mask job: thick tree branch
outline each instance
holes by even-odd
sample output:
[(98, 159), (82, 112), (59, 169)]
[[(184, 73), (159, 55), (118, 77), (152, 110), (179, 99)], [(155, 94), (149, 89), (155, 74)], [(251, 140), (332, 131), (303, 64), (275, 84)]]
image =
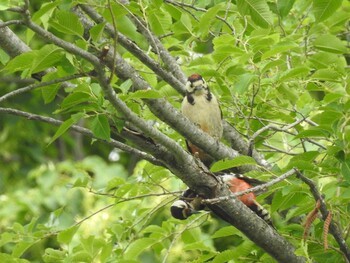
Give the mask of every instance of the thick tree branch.
[(17, 56), (23, 53), (30, 51), (31, 49), (16, 35), (7, 27), (0, 27), (0, 45), (3, 50), (12, 58)]
[(130, 17), (134, 23), (141, 34), (146, 38), (148, 42), (161, 58), (164, 63), (167, 67), (170, 72), (182, 83), (186, 83), (186, 77), (185, 75), (176, 61), (165, 48), (159, 39), (145, 26), (144, 22), (140, 20), (141, 19), (133, 15)]

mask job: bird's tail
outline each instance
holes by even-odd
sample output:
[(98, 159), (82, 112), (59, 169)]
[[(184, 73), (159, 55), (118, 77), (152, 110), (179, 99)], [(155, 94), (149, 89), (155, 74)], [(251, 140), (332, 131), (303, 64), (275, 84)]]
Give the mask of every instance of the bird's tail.
[(267, 223), (272, 226), (274, 226), (273, 225), (269, 212), (260, 204), (255, 200), (254, 199), (254, 203), (248, 207), (254, 212)]

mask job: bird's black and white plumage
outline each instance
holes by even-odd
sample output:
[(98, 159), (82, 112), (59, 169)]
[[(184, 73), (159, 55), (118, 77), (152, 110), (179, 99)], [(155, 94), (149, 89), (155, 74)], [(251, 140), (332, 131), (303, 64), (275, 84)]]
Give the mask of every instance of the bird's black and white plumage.
[[(172, 216), (178, 219), (182, 220), (186, 219), (192, 215), (198, 213), (198, 211), (202, 210), (206, 208), (206, 206), (202, 204), (202, 198), (198, 196), (195, 192), (188, 188), (183, 194), (180, 199), (174, 202), (171, 207), (171, 212)], [(218, 175), (222, 180), (229, 188), (232, 193), (237, 193), (246, 190), (252, 187), (251, 183), (256, 184), (260, 184), (264, 182), (239, 174), (228, 173), (230, 174), (226, 174)], [(236, 197), (239, 200), (254, 212), (268, 224), (273, 226), (270, 216), (268, 212), (262, 205), (257, 202), (255, 194), (252, 192)], [(225, 215), (221, 213), (220, 217), (226, 221)]]
[(191, 215), (199, 213), (197, 212), (201, 210), (202, 210), (206, 207), (201, 202), (202, 198), (198, 196), (195, 192), (190, 189), (185, 190), (183, 193), (181, 197), (181, 198), (173, 203), (170, 209), (172, 216), (177, 219), (184, 220), (191, 216)]
[[(217, 140), (221, 139), (223, 131), (222, 120), (222, 115), (219, 103), (215, 95), (211, 93), (207, 84), (200, 74), (192, 74), (188, 79), (186, 86), (186, 95), (183, 100), (181, 109), (183, 115), (205, 132)], [(186, 141), (189, 151), (193, 154), (199, 157), (202, 162), (208, 166), (212, 163), (213, 159), (199, 148), (190, 142)]]

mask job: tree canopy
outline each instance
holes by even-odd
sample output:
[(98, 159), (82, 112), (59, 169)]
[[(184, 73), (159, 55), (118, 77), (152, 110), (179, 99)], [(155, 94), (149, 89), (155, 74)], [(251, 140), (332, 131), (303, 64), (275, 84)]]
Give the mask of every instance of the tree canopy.
[[(55, 0), (48, 2), (33, 0), (6, 0), (0, 3), (0, 219), (0, 262), (125, 262), (349, 262), (350, 176), (350, 121), (349, 34), (350, 2), (340, 0), (210, 0), (186, 1), (118, 0), (83, 1)], [(187, 76), (195, 73), (202, 74), (220, 103), (224, 122), (224, 138), (220, 143), (202, 131), (180, 113), (179, 108), (184, 95)], [(234, 197), (215, 174), (230, 168), (237, 172), (267, 182), (251, 190), (261, 193), (257, 199), (270, 212), (275, 228), (269, 226)], [(189, 187), (203, 197), (209, 209), (182, 221), (171, 217), (169, 207)], [(217, 161), (209, 169), (186, 150), (185, 139), (197, 145)]]

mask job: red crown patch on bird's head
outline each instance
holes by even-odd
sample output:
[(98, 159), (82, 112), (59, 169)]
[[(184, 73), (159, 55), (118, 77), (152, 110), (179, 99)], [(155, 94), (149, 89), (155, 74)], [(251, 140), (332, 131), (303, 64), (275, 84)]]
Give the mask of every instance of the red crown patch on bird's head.
[(202, 77), (202, 76), (196, 73), (194, 74), (192, 74), (192, 75), (188, 77), (188, 81), (192, 83), (196, 81), (204, 79)]

